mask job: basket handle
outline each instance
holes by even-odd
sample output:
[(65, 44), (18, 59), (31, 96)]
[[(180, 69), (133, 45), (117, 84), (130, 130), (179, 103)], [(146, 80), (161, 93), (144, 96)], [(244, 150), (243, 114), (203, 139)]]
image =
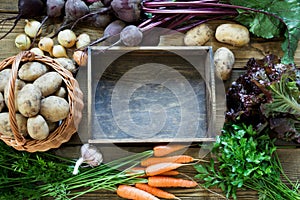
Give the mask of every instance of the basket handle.
[(23, 145), (27, 142), (23, 135), (19, 134), (18, 126), (16, 118), (15, 98), (15, 85), (18, 73), (19, 66), (22, 60), (23, 61), (33, 61), (35, 58), (35, 54), (29, 51), (23, 51), (16, 55), (13, 63), (12, 64), (12, 71), (11, 76), (9, 80), (9, 87), (10, 85), (8, 92), (8, 103), (9, 117), (11, 129), (14, 135), (14, 137), (18, 145)]

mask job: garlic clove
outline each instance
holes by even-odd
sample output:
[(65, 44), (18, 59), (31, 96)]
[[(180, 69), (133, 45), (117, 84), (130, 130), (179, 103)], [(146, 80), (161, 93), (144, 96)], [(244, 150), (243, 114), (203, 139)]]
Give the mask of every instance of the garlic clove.
[(26, 19), (26, 21), (25, 19), (26, 24), (24, 28), (24, 30), (25, 34), (29, 36), (31, 38), (33, 38), (40, 35), (42, 33), (42, 29), (40, 28), (41, 24), (41, 23), (35, 20), (30, 21)]
[(103, 160), (103, 157), (99, 150), (94, 146), (90, 144), (83, 144), (81, 148), (81, 156), (77, 161), (74, 168), (73, 173), (74, 175), (78, 174), (79, 170), (78, 170), (80, 166), (82, 163), (86, 163), (93, 167), (97, 166), (101, 164)]
[(81, 155), (84, 160), (84, 162), (90, 165), (91, 166), (97, 166), (101, 164), (103, 160), (102, 155), (95, 146), (94, 146), (90, 144), (84, 144), (81, 148)]
[(15, 39), (15, 43), (16, 47), (23, 51), (23, 50), (27, 50), (29, 49), (31, 45), (31, 41), (29, 37), (25, 34), (19, 34)]
[(44, 53), (40, 48), (36, 47), (35, 47), (31, 49), (30, 48), (30, 52), (33, 52), (34, 54), (43, 56), (44, 54)]
[(41, 38), (38, 44), (38, 48), (42, 50), (43, 51), (50, 52), (48, 53), (52, 52), (52, 49), (54, 45), (54, 43), (53, 39), (48, 37), (43, 37), (45, 38)]
[(66, 51), (66, 49), (61, 45), (54, 45), (52, 49), (51, 55), (54, 57), (58, 58), (65, 57), (63, 58), (68, 58)]
[(91, 42), (90, 37), (88, 34), (84, 33), (80, 34), (77, 38), (76, 47), (77, 49), (88, 46), (90, 43)]
[(60, 45), (65, 46), (63, 47), (69, 48), (75, 45), (75, 44), (77, 40), (75, 33), (71, 30), (70, 29), (66, 29), (61, 31), (58, 33), (57, 39)]

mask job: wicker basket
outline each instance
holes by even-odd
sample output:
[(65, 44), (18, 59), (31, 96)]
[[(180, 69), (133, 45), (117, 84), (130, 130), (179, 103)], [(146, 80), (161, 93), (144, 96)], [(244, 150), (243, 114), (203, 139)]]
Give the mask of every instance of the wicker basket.
[[(14, 138), (11, 138), (0, 133), (0, 139), (4, 141), (8, 145), (18, 150), (31, 152), (42, 151), (46, 151), (52, 148), (57, 148), (63, 143), (69, 141), (72, 135), (76, 132), (82, 116), (83, 102), (83, 95), (76, 80), (70, 72), (64, 68), (57, 62), (53, 59), (49, 57), (36, 55), (28, 51), (21, 51), (18, 55), (10, 57), (0, 62), (0, 71), (7, 67), (11, 67), (12, 71), (9, 82), (8, 103), (7, 108), (8, 106), (9, 117), (10, 123)], [(49, 134), (47, 138), (43, 140), (37, 140), (26, 138), (18, 132), (18, 128), (16, 119), (15, 98), (14, 92), (15, 88), (15, 83), (18, 73), (19, 67), (22, 62), (28, 62), (31, 61), (37, 61), (43, 63), (57, 72), (61, 75), (66, 86), (68, 94), (68, 99), (70, 110), (68, 117), (64, 119), (57, 129), (53, 132)]]

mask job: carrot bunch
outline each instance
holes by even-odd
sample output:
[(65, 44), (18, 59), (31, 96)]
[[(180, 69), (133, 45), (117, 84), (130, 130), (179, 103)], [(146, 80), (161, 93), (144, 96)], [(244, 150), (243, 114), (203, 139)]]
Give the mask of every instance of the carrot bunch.
[(159, 198), (168, 199), (180, 199), (174, 195), (160, 188), (180, 187), (189, 188), (195, 187), (199, 184), (192, 180), (187, 180), (180, 177), (174, 177), (180, 174), (177, 169), (182, 166), (187, 165), (198, 160), (190, 156), (186, 155), (177, 155), (167, 156), (170, 154), (183, 149), (187, 147), (183, 145), (163, 145), (161, 146), (155, 146), (153, 149), (153, 156), (145, 159), (140, 162), (140, 167), (135, 167), (128, 170), (128, 173), (134, 174), (138, 174), (140, 177), (147, 178), (147, 183), (137, 183), (134, 185), (119, 185), (117, 189), (117, 193), (120, 197), (128, 199), (143, 200), (159, 200)]

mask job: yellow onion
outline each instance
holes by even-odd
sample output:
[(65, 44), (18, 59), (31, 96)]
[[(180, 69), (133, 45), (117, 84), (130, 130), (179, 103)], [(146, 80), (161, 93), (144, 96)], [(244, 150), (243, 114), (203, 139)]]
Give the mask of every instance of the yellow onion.
[(29, 37), (25, 34), (19, 34), (15, 39), (15, 43), (16, 47), (23, 51), (23, 50), (27, 50), (29, 49), (31, 45), (31, 41)]
[(62, 45), (64, 47), (69, 48), (75, 45), (77, 39), (75, 34), (72, 30), (68, 29), (66, 29), (61, 31), (60, 31), (57, 37), (57, 39), (60, 45)]

